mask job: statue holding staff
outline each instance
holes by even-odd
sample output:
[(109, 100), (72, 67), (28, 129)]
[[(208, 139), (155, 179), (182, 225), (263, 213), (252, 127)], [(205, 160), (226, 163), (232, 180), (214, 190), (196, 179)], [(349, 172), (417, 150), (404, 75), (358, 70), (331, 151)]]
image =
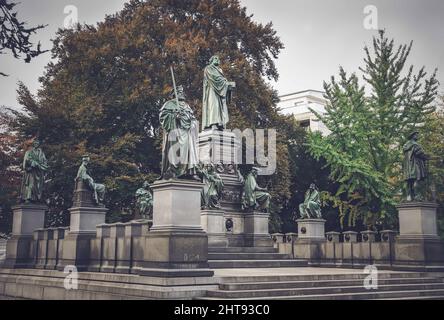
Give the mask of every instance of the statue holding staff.
[(171, 69), (173, 78), (174, 94), (175, 98), (168, 101), (164, 104), (160, 111), (160, 123), (164, 131), (163, 147), (162, 154), (162, 171), (160, 179), (191, 179), (201, 181), (197, 175), (199, 162), (197, 149), (198, 133), (198, 123), (191, 108), (185, 101), (185, 94), (182, 85), (176, 88), (173, 70)]

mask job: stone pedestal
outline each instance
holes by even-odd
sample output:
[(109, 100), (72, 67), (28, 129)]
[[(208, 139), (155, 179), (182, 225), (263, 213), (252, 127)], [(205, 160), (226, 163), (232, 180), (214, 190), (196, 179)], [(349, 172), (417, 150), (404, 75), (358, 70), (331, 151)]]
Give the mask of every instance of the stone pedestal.
[(6, 252), (6, 258), (4, 264), (5, 267), (10, 268), (24, 268), (31, 267), (33, 263), (33, 258), (31, 245), (33, 240), (33, 231), (36, 229), (40, 229), (44, 227), (45, 213), (47, 209), (46, 205), (32, 204), (21, 204), (12, 208), (13, 210), (13, 220), (12, 237), (7, 241)]
[(309, 240), (318, 241), (326, 241), (325, 232), (325, 224), (326, 220), (322, 219), (300, 219), (296, 221), (298, 226), (298, 241), (301, 240), (305, 241)]
[(101, 207), (74, 207), (69, 209), (71, 215), (70, 222), (70, 228), (63, 242), (63, 251), (62, 262), (58, 268), (61, 269), (68, 265), (75, 265), (79, 271), (87, 270), (90, 264), (91, 242), (96, 236), (96, 226), (105, 223), (105, 217), (108, 209)]
[(153, 225), (146, 238), (143, 263), (141, 267), (133, 271), (141, 275), (168, 277), (187, 277), (212, 276), (213, 272), (208, 267), (207, 257), (208, 249), (208, 237), (201, 225), (201, 211), (200, 213), (202, 183), (194, 181), (182, 180), (162, 180), (154, 183), (151, 187), (153, 191)]
[(438, 235), (436, 212), (438, 206), (436, 203), (424, 202), (408, 202), (400, 204), (397, 208), (399, 213), (400, 234), (396, 239), (395, 247), (396, 265), (402, 265), (425, 266), (427, 267), (440, 266), (444, 268), (444, 245)]
[(250, 212), (245, 214), (244, 219), (245, 245), (246, 246), (260, 247), (267, 246), (273, 246), (273, 241), (269, 233), (269, 214), (261, 212)]
[(227, 131), (211, 130), (207, 130), (199, 133), (199, 160), (205, 163), (212, 163), (216, 164), (220, 163), (227, 164), (231, 164), (235, 165), (238, 164), (238, 150), (240, 150), (240, 143), (234, 133)]
[(294, 252), (295, 258), (305, 259), (309, 260), (311, 264), (315, 264), (320, 263), (322, 258), (324, 257), (323, 251), (323, 246), (326, 242), (325, 229), (325, 224), (326, 220), (320, 219), (300, 219), (296, 221), (298, 226), (298, 238), (295, 243), (295, 247)]
[(206, 232), (208, 236), (208, 247), (227, 247), (228, 241), (225, 232), (226, 229), (224, 215), (224, 210), (201, 210), (201, 223), (202, 227)]

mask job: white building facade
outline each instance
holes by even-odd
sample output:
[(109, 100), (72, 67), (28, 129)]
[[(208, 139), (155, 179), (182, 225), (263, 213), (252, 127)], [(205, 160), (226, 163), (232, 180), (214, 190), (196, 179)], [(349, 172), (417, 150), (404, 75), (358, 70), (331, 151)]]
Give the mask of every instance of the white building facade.
[(324, 135), (328, 135), (329, 131), (325, 125), (320, 121), (318, 121), (314, 113), (309, 108), (321, 114), (325, 114), (325, 108), (327, 101), (323, 96), (323, 92), (315, 90), (305, 90), (303, 91), (297, 92), (280, 96), (280, 101), (277, 105), (281, 113), (287, 115), (292, 114), (302, 127), (309, 129), (312, 131), (319, 131)]

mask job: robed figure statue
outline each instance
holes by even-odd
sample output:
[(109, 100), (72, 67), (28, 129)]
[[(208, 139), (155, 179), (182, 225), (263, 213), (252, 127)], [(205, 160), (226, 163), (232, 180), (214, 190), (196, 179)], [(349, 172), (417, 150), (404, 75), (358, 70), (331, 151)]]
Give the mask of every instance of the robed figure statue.
[(86, 155), (82, 157), (82, 164), (80, 165), (75, 181), (81, 181), (87, 185), (92, 192), (93, 198), (96, 205), (103, 205), (106, 189), (105, 185), (101, 184), (95, 182), (91, 175), (90, 175), (88, 166), (90, 161), (90, 156)]
[(215, 169), (215, 165), (210, 163), (211, 164), (203, 165), (200, 171), (202, 178), (202, 182), (204, 183), (204, 187), (201, 194), (201, 205), (203, 209), (220, 209), (220, 200), (222, 196), (222, 192), (224, 187), (224, 183), (222, 179)]
[(33, 202), (41, 202), (42, 198), (46, 172), (48, 171), (48, 164), (45, 155), (40, 147), (40, 141), (37, 139), (35, 139), (32, 144), (31, 148), (26, 151), (23, 162), (23, 178), (21, 188), (21, 201), (28, 203)]
[(266, 188), (262, 188), (258, 185), (256, 180), (258, 175), (258, 169), (254, 167), (244, 180), (244, 185), (242, 195), (241, 205), (243, 210), (247, 211), (251, 211), (258, 210), (268, 211), (271, 197)]
[(225, 77), (220, 66), (220, 60), (218, 56), (213, 56), (210, 60), (208, 65), (204, 70), (203, 95), (202, 127), (202, 130), (208, 129), (212, 129), (212, 128), (221, 130), (225, 129), (229, 119), (228, 109), (227, 105), (230, 101), (231, 97), (231, 91), (235, 86), (235, 82), (229, 82)]
[(322, 219), (321, 211), (321, 207), (320, 196), (316, 186), (313, 182), (310, 186), (309, 190), (307, 190), (305, 194), (304, 203), (299, 205), (299, 210), (301, 219), (306, 219), (313, 218)]
[(426, 162), (430, 157), (426, 154), (421, 146), (417, 141), (419, 137), (419, 133), (416, 131), (408, 136), (408, 140), (409, 139), (403, 147), (404, 160), (403, 161), (403, 169), (404, 181), (406, 181), (407, 187), (407, 201), (421, 200), (416, 193), (417, 184), (425, 179), (427, 174), (426, 169)]
[(137, 210), (136, 215), (139, 216), (144, 219), (152, 219), (153, 199), (153, 198), (148, 181), (145, 181), (142, 187), (137, 190), (135, 195), (136, 201), (136, 208)]
[(177, 95), (176, 99), (169, 100), (163, 106), (160, 111), (160, 123), (164, 131), (162, 157), (161, 180), (176, 179), (186, 179), (201, 180), (198, 176), (198, 166), (199, 162), (197, 149), (198, 129), (198, 123), (191, 108), (185, 101), (185, 94), (182, 86), (177, 87)]

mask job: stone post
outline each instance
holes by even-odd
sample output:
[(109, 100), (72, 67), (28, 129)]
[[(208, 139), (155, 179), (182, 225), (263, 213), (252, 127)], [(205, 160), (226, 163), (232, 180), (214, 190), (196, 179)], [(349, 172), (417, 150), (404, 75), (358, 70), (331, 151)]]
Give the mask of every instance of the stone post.
[(12, 208), (13, 212), (13, 220), (12, 237), (7, 241), (5, 262), (4, 263), (4, 267), (9, 268), (28, 268), (33, 266), (34, 258), (34, 254), (31, 250), (31, 245), (33, 241), (33, 234), (34, 230), (44, 228), (45, 214), (47, 210), (46, 205), (34, 204), (21, 204)]
[(133, 271), (139, 274), (149, 276), (176, 277), (187, 277), (212, 276), (213, 272), (208, 267), (207, 257), (208, 253), (208, 237), (201, 225), (201, 191), (204, 185), (198, 181), (178, 180), (162, 180), (154, 183), (151, 187), (153, 191), (153, 225), (147, 235), (142, 266)]
[(258, 247), (268, 247), (273, 246), (273, 242), (269, 233), (269, 213), (266, 213), (254, 211), (245, 213), (244, 220), (245, 246)]

